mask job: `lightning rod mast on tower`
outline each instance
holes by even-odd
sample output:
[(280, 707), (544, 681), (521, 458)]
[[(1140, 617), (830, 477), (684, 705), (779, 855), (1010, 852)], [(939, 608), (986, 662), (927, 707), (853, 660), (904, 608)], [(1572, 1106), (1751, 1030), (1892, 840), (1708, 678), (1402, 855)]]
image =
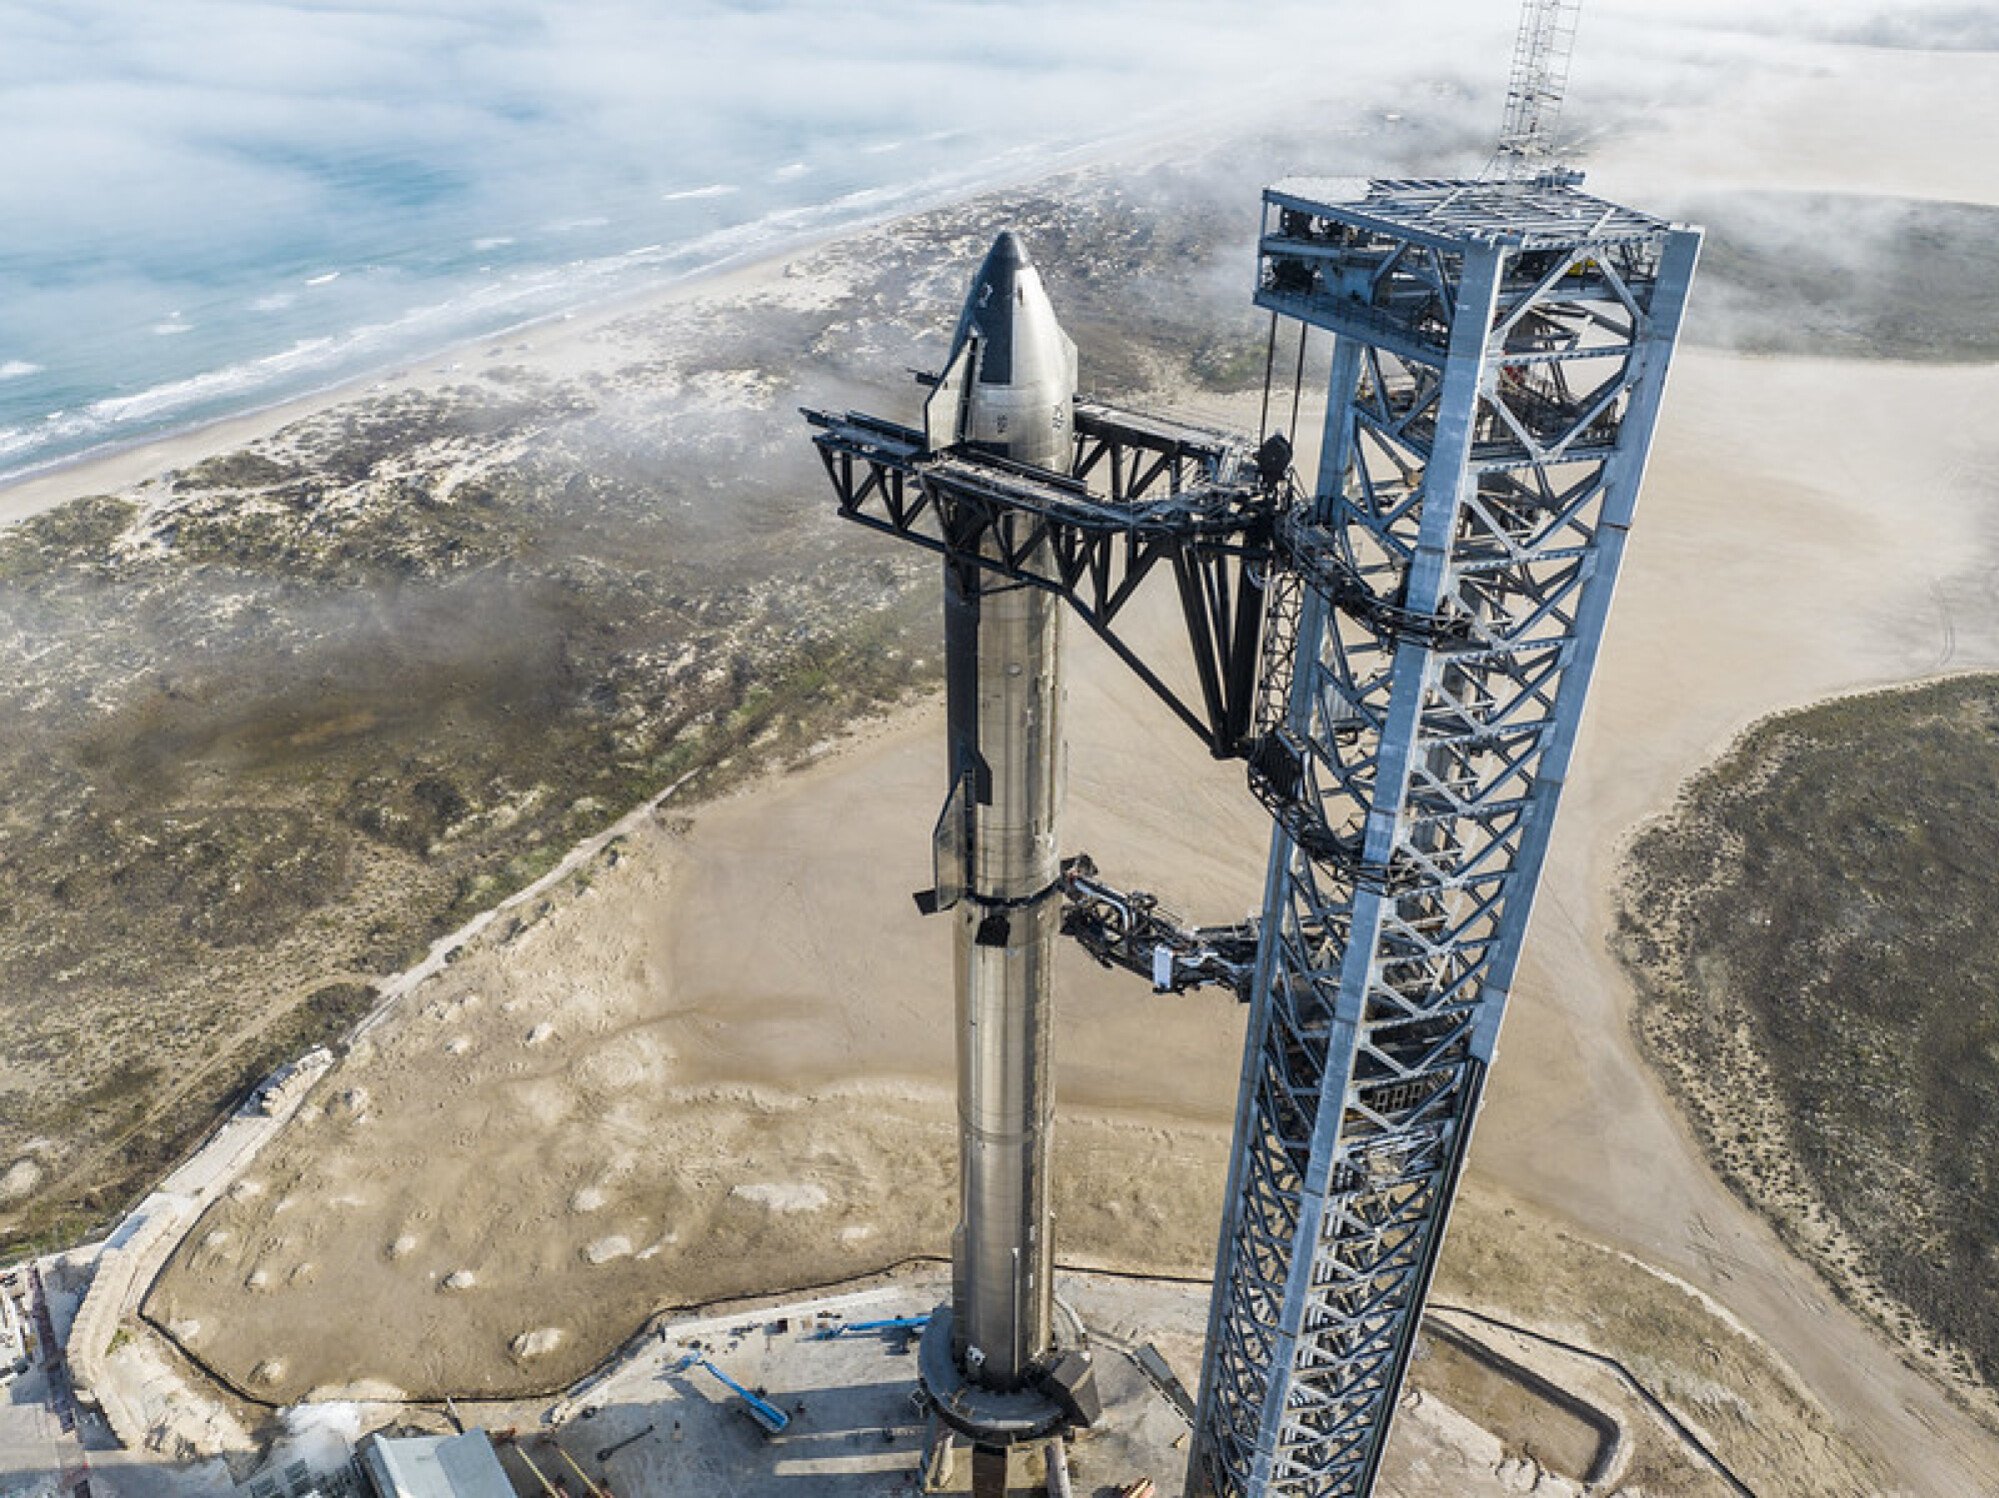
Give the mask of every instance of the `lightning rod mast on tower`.
[(1556, 154), (1554, 131), (1565, 93), (1579, 16), (1580, 0), (1525, 0), (1516, 40), (1501, 132), (1487, 175), (1512, 179), (1533, 175), (1551, 166)]

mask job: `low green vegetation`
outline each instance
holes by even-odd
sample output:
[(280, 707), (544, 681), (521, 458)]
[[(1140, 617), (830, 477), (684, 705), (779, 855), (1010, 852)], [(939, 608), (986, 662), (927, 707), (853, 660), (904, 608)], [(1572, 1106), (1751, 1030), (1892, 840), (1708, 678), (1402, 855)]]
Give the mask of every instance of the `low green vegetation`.
[(1731, 1184), (1822, 1265), (1844, 1292), (1947, 1367), (1999, 1385), (1999, 905), (1999, 678), (1977, 675), (1828, 703), (1766, 721), (1687, 787), (1672, 815), (1648, 829), (1632, 847), (1618, 933), (1622, 956), (1639, 983), (1641, 1041), (1669, 1078)]
[[(373, 983), (411, 963), (440, 935), (549, 870), (571, 846), (682, 776), (738, 776), (773, 764), (928, 681), (904, 639), (932, 618), (920, 557), (889, 557), (830, 516), (806, 444), (759, 469), (746, 458), (749, 413), (725, 406), (699, 427), (663, 397), (640, 430), (581, 420), (573, 395), (520, 380), (380, 398), (305, 420), (256, 449), (215, 458), (127, 496), (83, 498), (0, 533), (0, 893), (0, 1011), (8, 1031), (0, 1077), (0, 1252), (99, 1230), (274, 1064), (345, 1031), (372, 1001)], [(691, 455), (682, 434), (730, 452)]]

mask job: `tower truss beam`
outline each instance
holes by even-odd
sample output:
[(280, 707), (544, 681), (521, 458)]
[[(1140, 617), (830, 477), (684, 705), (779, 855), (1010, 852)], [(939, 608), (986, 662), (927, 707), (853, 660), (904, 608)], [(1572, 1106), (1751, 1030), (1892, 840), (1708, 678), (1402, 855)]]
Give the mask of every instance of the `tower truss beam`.
[[(844, 518), (1065, 598), (1083, 620), (1219, 758), (1240, 754), (1253, 716), (1273, 530), (1288, 452), (1259, 454), (1242, 440), (1093, 402), (1079, 401), (1074, 408), (1075, 457), (1068, 479), (964, 447), (932, 452), (922, 431), (858, 413), (805, 411)], [(1133, 649), (1117, 629), (1121, 615), (1155, 571), (1172, 578), (1180, 600), (1197, 696), (1191, 701)]]

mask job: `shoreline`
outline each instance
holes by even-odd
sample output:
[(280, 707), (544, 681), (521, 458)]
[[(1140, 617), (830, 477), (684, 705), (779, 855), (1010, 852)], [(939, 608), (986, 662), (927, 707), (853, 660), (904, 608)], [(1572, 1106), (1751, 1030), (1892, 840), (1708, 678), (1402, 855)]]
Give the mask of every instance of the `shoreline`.
[[(0, 481), (0, 529), (89, 494), (121, 492), (206, 458), (267, 439), (288, 425), (370, 397), (451, 384), (454, 370), (431, 368), (440, 361), (463, 363), (502, 340), (517, 340), (524, 334), (557, 335), (532, 349), (542, 363), (618, 319), (713, 296), (720, 301), (778, 279), (795, 258), (875, 226), (870, 223), (798, 237), (588, 306), (543, 315), (484, 334), (413, 353), (322, 387), (182, 427), (102, 445)], [(950, 207), (949, 201), (928, 205), (932, 209)]]
[(785, 234), (690, 271), (565, 309), (543, 313), (483, 334), (427, 345), (313, 389), (157, 432), (112, 441), (0, 478), (0, 529), (88, 494), (121, 492), (196, 461), (267, 438), (285, 426), (372, 395), (427, 389), (449, 381), (450, 371), (430, 368), (441, 361), (466, 362), (498, 340), (515, 340), (525, 334), (556, 335), (533, 351), (543, 358), (621, 319), (712, 297), (723, 300), (782, 278), (790, 264), (809, 254), (927, 214), (952, 211), (985, 197), (1112, 165), (1140, 167), (1210, 143), (1208, 132), (1220, 123), (1254, 116), (1251, 105), (1213, 106), (1194, 120), (1155, 121), (1069, 147), (974, 184), (950, 186), (934, 196), (890, 206), (838, 224)]

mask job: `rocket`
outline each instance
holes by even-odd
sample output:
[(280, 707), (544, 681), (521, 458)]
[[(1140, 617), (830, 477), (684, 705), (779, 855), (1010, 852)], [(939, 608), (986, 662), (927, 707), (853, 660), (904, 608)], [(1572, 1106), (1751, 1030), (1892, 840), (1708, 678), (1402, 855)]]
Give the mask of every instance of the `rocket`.
[[(1030, 1386), (1055, 1358), (1047, 1165), (1052, 1089), (1050, 976), (1060, 913), (1057, 827), (1064, 787), (1059, 602), (1050, 594), (983, 569), (968, 557), (946, 556), (945, 603), (949, 793), (938, 829), (936, 908), (948, 908), (956, 926), (954, 952), (961, 1171), (960, 1214), (953, 1241), (952, 1356), (964, 1378), (976, 1386), (1004, 1393)], [(964, 446), (1065, 475), (1071, 471), (1077, 356), (1017, 235), (1001, 233), (974, 278), (942, 373), (925, 406), (925, 430), (932, 449)]]
[(925, 407), (926, 436), (932, 450), (968, 442), (1018, 462), (1067, 474), (1071, 466), (1073, 405), (1077, 384), (1077, 347), (1060, 326), (1038, 274), (1017, 234), (1006, 230), (999, 235), (975, 277), (956, 328), (945, 370)]

